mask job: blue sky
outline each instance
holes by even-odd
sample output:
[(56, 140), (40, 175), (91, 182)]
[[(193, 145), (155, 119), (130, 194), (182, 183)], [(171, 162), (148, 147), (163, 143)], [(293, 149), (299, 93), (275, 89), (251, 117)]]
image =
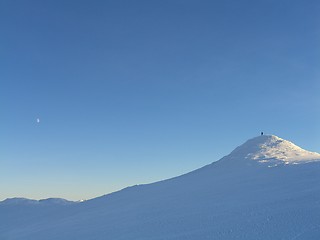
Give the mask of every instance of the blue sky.
[(88, 199), (131, 185), (151, 182), (175, 176), (190, 171), (219, 159), (238, 145), (264, 131), (292, 141), (306, 149), (320, 152), (320, 15), (320, 3), (316, 1), (177, 1), (25, 1), (5, 0), (0, 2), (0, 80), (1, 120), (0, 157), (0, 199), (17, 196), (32, 198), (61, 197), (72, 199)]

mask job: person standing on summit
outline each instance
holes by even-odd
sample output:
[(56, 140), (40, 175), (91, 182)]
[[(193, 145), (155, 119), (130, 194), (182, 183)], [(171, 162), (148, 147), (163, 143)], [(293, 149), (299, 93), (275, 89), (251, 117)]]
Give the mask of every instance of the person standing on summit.
[(265, 133), (261, 132), (261, 136)]

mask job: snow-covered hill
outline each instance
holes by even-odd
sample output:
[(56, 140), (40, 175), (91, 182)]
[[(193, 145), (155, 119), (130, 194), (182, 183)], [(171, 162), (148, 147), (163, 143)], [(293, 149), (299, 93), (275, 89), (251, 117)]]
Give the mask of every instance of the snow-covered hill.
[(69, 204), (26, 204), (17, 202), (14, 204), (0, 203), (0, 239), (7, 240), (53, 240), (86, 239), (139, 240), (164, 239), (168, 240), (237, 239), (320, 239), (320, 154), (306, 151), (291, 143), (275, 136), (260, 136), (248, 141), (220, 160), (202, 168), (181, 176), (152, 184), (133, 186), (126, 189), (81, 203)]

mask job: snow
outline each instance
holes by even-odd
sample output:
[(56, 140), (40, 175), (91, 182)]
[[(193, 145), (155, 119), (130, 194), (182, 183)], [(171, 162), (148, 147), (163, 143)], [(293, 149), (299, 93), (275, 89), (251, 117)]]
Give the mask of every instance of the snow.
[(136, 240), (167, 240), (238, 239), (242, 240), (259, 239), (320, 239), (320, 155), (302, 149), (290, 142), (271, 135), (254, 138), (248, 141), (220, 160), (184, 175), (152, 184), (132, 186), (117, 192), (79, 203), (69, 204), (58, 204), (62, 201), (47, 201), (51, 204), (25, 204), (26, 200), (6, 200), (0, 204), (0, 240), (51, 240), (55, 239), (64, 240), (74, 239), (85, 240), (89, 239)]
[(291, 142), (278, 137), (273, 135), (264, 135), (251, 139), (242, 145), (236, 148), (228, 157), (228, 158), (237, 160), (242, 159), (250, 160), (246, 163), (252, 164), (252, 161), (256, 161), (262, 163), (266, 163), (269, 167), (281, 164), (298, 164), (315, 161), (319, 161), (320, 157), (320, 153), (310, 152), (305, 150), (299, 147)]

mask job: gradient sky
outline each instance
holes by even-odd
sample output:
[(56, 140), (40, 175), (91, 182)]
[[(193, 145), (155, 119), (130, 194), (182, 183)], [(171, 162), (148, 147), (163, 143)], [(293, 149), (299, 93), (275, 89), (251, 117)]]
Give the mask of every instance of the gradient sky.
[(0, 5), (0, 123), (0, 200), (10, 197), (46, 198), (51, 197), (61, 197), (73, 200), (93, 198), (131, 185), (152, 182), (182, 174), (217, 160), (248, 139), (256, 136), (262, 131), (287, 139), (306, 149), (320, 152), (320, 1), (270, 0), (261, 1), (251, 0), (192, 1), (182, 0), (93, 1), (31, 0), (27, 1), (1, 0)]

